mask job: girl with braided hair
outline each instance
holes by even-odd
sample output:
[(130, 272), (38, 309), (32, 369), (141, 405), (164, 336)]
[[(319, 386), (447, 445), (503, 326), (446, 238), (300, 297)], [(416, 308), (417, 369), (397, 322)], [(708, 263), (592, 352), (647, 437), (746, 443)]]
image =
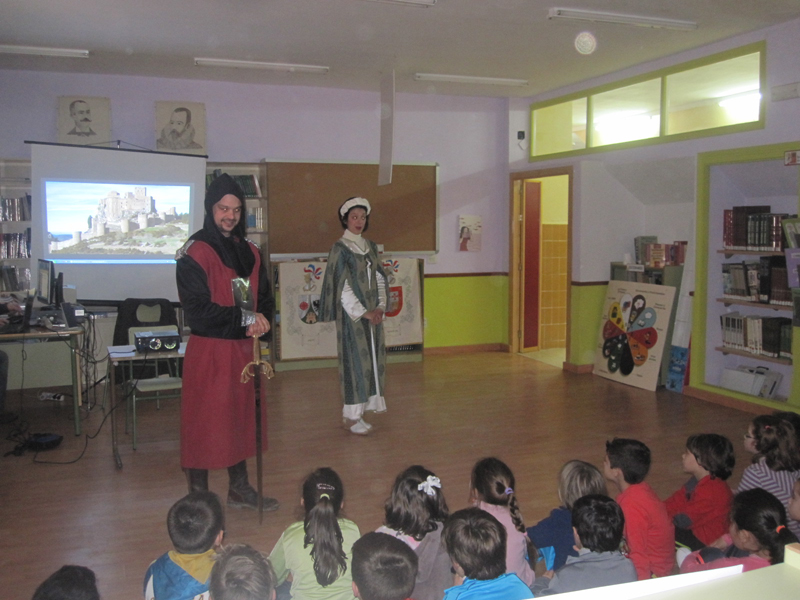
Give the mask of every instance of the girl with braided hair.
[(797, 542), (797, 537), (788, 529), (786, 511), (783, 505), (775, 496), (760, 488), (756, 488), (738, 493), (733, 499), (730, 531), (711, 547), (707, 547), (688, 555), (680, 564), (681, 573), (685, 573), (719, 568), (742, 564), (744, 572), (784, 562), (784, 545)]
[(326, 467), (316, 470), (307, 477), (303, 485), (301, 503), (305, 511), (304, 521), (294, 523), (286, 529), (270, 554), (270, 561), (275, 571), (279, 586), (292, 574), (291, 598), (297, 600), (352, 600), (353, 596), (350, 565), (352, 557), (351, 548), (360, 535), (357, 525), (351, 521), (340, 516), (344, 494), (341, 479), (334, 470)]
[(515, 573), (530, 588), (536, 578), (530, 563), (535, 561), (536, 551), (527, 536), (525, 526), (515, 491), (515, 478), (509, 467), (499, 459), (491, 457), (478, 460), (472, 471), (470, 499), (473, 505), (493, 515), (505, 528), (507, 532), (506, 563), (506, 573)]

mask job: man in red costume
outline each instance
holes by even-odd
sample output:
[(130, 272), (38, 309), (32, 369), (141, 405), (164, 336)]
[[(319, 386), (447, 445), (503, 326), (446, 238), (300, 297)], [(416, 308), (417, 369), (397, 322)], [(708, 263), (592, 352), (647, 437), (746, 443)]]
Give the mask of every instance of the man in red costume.
[[(190, 491), (208, 489), (208, 469), (227, 468), (229, 475), (228, 506), (258, 509), (258, 494), (248, 480), (246, 459), (256, 454), (254, 394), (254, 382), (240, 383), (240, 375), (253, 356), (252, 336), (260, 337), (269, 331), (274, 302), (258, 247), (246, 239), (243, 217), (245, 203), (243, 190), (228, 174), (222, 174), (209, 185), (205, 199), (205, 218), (203, 228), (191, 236), (176, 256), (178, 293), (191, 334), (185, 354), (181, 409), (181, 464), (187, 475)], [(263, 497), (264, 511), (275, 510), (280, 506), (274, 498)], [(263, 448), (266, 449), (266, 411), (262, 411)]]

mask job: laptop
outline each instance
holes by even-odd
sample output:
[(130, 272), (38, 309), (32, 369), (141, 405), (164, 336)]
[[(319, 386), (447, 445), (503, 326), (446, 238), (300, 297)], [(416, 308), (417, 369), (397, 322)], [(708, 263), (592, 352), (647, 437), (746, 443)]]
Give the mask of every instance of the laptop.
[(33, 296), (27, 296), (25, 304), (24, 313), (21, 320), (12, 316), (8, 323), (0, 327), (0, 335), (5, 334), (10, 334), (25, 333), (30, 330), (34, 298)]

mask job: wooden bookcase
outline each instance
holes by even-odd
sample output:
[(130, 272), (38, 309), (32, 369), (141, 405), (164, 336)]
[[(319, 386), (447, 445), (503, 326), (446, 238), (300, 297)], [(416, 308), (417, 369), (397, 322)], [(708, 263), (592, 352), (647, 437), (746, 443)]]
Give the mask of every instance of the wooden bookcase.
[[(753, 252), (723, 249), (724, 210), (737, 206), (769, 205), (773, 212), (797, 213), (800, 178), (797, 166), (785, 167), (783, 163), (784, 152), (800, 148), (800, 142), (707, 153), (698, 155), (698, 176), (696, 282), (694, 299), (690, 383), (684, 390), (684, 394), (731, 405), (744, 407), (746, 402), (752, 404), (752, 411), (760, 408), (800, 410), (800, 392), (791, 360), (771, 358), (723, 347), (720, 317), (726, 313), (738, 312), (744, 315), (791, 317), (792, 307), (723, 298), (722, 263), (773, 254), (769, 252)], [(723, 370), (741, 365), (749, 367), (764, 366), (782, 373), (783, 379), (775, 399), (767, 399), (719, 387)], [(793, 354), (797, 353), (798, 333), (793, 329)]]
[[(22, 198), (31, 193), (31, 166), (28, 160), (0, 160), (0, 198), (5, 199), (17, 199)], [(36, 282), (31, 280), (31, 260), (29, 256), (0, 258), (0, 265), (15, 267), (17, 272), (18, 285), (16, 290), (8, 290), (4, 283), (0, 277), (0, 289), (4, 291), (16, 291), (25, 290), (34, 286)], [(31, 219), (19, 218), (12, 215), (10, 219), (3, 217), (0, 221), (0, 233), (4, 237), (8, 234), (24, 234), (31, 229)]]

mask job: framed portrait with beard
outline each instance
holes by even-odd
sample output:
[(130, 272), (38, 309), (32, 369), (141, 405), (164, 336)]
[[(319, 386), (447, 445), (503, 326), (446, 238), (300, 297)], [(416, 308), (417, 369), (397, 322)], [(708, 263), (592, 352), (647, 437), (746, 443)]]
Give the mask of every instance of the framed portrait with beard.
[(111, 139), (111, 119), (110, 98), (79, 96), (60, 96), (58, 100), (57, 127), (58, 135), (58, 143), (84, 145), (101, 145), (108, 144)]
[(206, 155), (206, 115), (204, 103), (190, 102), (157, 101), (155, 109), (156, 117), (156, 149), (162, 151), (201, 155)]

